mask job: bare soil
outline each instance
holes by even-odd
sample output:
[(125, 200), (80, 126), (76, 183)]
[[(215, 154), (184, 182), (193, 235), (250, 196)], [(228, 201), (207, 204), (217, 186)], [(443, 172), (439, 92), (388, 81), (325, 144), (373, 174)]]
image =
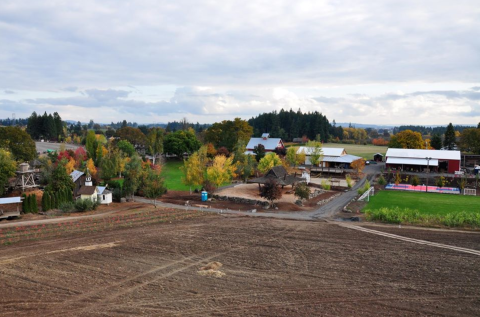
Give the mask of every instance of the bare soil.
[[(480, 265), (479, 256), (381, 237), (323, 222), (309, 222), (224, 216), (209, 216), (169, 223), (156, 224), (40, 241), (28, 241), (9, 246), (0, 246), (0, 283), (2, 291), (0, 298), (0, 315), (8, 316), (290, 316), (480, 316)], [(222, 263), (219, 274), (198, 274), (201, 268), (213, 262)], [(439, 232), (438, 238), (454, 244), (460, 233)], [(461, 233), (463, 243), (478, 243), (478, 235)], [(420, 239), (424, 231), (403, 230), (402, 235), (416, 234)]]
[[(262, 210), (260, 206), (247, 204), (240, 204), (229, 201), (222, 201), (218, 200), (202, 202), (200, 193), (195, 193), (189, 194), (188, 192), (178, 191), (168, 191), (168, 193), (161, 197), (160, 201), (167, 203), (175, 204), (184, 206), (188, 200), (190, 206), (200, 205), (212, 208), (248, 211), (256, 208), (260, 213)], [(304, 206), (299, 206), (294, 203), (295, 199), (293, 193), (286, 193), (292, 190), (289, 188), (285, 188), (282, 199), (274, 202), (279, 211), (306, 211), (315, 209), (321, 207), (317, 203), (322, 200), (330, 198), (340, 192), (334, 191), (329, 191), (321, 194), (316, 197), (304, 202)], [(238, 197), (259, 200), (265, 200), (258, 195), (258, 187), (242, 187), (239, 190), (226, 192), (227, 191), (222, 191), (217, 194), (221, 195), (225, 195), (233, 197)], [(272, 208), (267, 211), (271, 212)]]

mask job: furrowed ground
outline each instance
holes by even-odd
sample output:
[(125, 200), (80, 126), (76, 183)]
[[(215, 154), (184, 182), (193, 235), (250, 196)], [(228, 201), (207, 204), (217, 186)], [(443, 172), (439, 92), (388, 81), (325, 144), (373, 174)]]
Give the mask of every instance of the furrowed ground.
[[(182, 316), (415, 316), (423, 315), (454, 316), (478, 316), (480, 312), (480, 259), (478, 255), (464, 253), (386, 238), (322, 222), (308, 222), (213, 215), (209, 216), (187, 217), (170, 221), (146, 223), (106, 230), (82, 232), (34, 241), (30, 240), (0, 246), (0, 283), (2, 290), (0, 301), (0, 316), (92, 316), (129, 315)], [(463, 236), (463, 243), (478, 244), (480, 235), (473, 233), (436, 232), (435, 237), (453, 244), (458, 234)], [(221, 263), (218, 274), (203, 274), (200, 268), (213, 261)], [(411, 231), (405, 229), (398, 234), (408, 235)], [(421, 238), (421, 231), (415, 230), (416, 238)]]

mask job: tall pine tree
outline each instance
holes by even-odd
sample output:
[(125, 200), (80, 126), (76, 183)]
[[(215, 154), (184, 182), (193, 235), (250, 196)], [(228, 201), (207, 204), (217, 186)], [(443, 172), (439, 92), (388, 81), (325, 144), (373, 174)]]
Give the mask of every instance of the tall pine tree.
[(449, 123), (446, 130), (444, 140), (444, 147), (445, 147), (449, 150), (453, 150), (456, 140), (455, 135), (455, 131), (453, 126), (452, 123)]

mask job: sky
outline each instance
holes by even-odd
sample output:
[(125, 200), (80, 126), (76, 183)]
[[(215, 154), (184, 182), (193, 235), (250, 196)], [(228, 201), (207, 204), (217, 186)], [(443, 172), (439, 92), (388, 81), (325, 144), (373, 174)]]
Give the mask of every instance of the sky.
[(140, 123), (160, 123), (187, 118), (190, 122), (211, 123), (238, 117), (248, 119), (261, 113), (284, 109), (322, 112), (330, 121), (385, 125), (413, 124), (417, 125), (476, 124), (480, 121), (480, 6), (478, 0), (402, 0), (269, 1), (157, 0), (104, 0), (100, 1), (1, 0), (0, 7), (0, 117), (26, 118), (33, 112), (59, 113), (64, 120), (107, 123), (125, 120)]

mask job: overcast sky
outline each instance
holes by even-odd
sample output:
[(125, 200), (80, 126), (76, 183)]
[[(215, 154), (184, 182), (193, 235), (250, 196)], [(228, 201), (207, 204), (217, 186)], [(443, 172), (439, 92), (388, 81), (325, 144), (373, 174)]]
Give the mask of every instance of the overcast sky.
[(344, 1), (300, 0), (290, 1), (138, 0), (134, 1), (108, 0), (97, 1), (1, 0), (0, 8), (0, 118), (11, 117), (14, 112), (17, 118), (27, 117), (33, 112), (59, 112), (63, 119), (109, 123), (124, 120), (146, 123), (166, 122), (185, 117), (194, 122), (209, 123), (236, 117), (249, 118), (263, 112), (286, 109), (323, 112), (330, 121), (396, 125), (403, 124), (477, 124), (480, 120), (480, 4), (478, 0), (387, 1), (361, 0)]

